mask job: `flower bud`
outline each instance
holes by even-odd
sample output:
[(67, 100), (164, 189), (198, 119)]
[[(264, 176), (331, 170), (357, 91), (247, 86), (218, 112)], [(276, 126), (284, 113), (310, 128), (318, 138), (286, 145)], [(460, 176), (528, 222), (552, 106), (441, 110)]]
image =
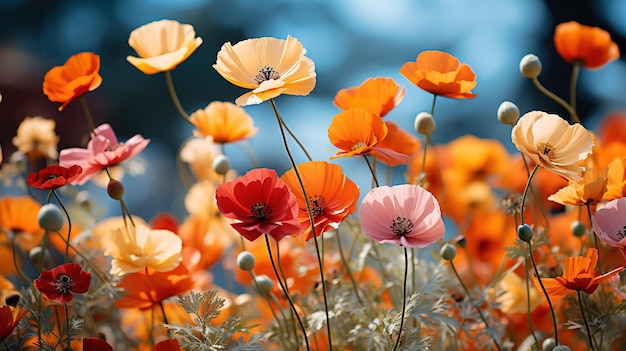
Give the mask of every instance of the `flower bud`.
[(571, 351), (571, 348), (565, 345), (557, 345), (551, 350), (554, 351)]
[(542, 346), (542, 351), (552, 351), (556, 345), (556, 342), (554, 338), (547, 338), (543, 341)]
[(528, 54), (522, 58), (520, 62), (519, 68), (521, 73), (527, 78), (534, 78), (538, 77), (542, 70), (542, 65), (540, 59), (536, 55), (532, 54)]
[(36, 266), (34, 267), (39, 267), (43, 264), (45, 264), (46, 257), (49, 257), (49, 253), (47, 249), (42, 250), (41, 246), (34, 246), (28, 253), (29, 260)]
[(17, 293), (12, 293), (8, 295), (7, 295), (5, 299), (5, 301), (6, 305), (10, 306), (15, 307), (17, 306), (21, 298), (21, 295)]
[(212, 163), (212, 167), (215, 172), (220, 175), (225, 175), (230, 169), (230, 162), (227, 156), (220, 154), (215, 157)]
[(503, 101), (499, 106), (497, 112), (497, 117), (500, 122), (506, 124), (513, 126), (515, 125), (519, 117), (520, 113), (519, 108), (513, 103), (509, 101)]
[(425, 135), (429, 135), (435, 130), (436, 126), (435, 120), (431, 114), (426, 112), (420, 112), (415, 118), (414, 123), (414, 127), (416, 131), (420, 134)]
[(456, 255), (456, 248), (452, 245), (451, 245), (447, 243), (441, 247), (440, 252), (441, 257), (445, 260), (450, 261), (454, 259)]
[(530, 243), (534, 235), (533, 229), (528, 225), (524, 224), (517, 227), (517, 234), (520, 239), (525, 242)]
[(49, 203), (42, 206), (39, 210), (37, 219), (39, 226), (45, 230), (54, 232), (58, 232), (63, 226), (64, 222), (64, 218), (59, 207), (55, 204)]
[(571, 230), (573, 235), (577, 237), (582, 237), (586, 232), (586, 228), (584, 224), (580, 221), (576, 220), (577, 221), (573, 221), (570, 227)]
[(268, 295), (271, 291), (274, 285), (274, 282), (266, 275), (260, 275), (255, 277), (257, 288), (258, 286), (259, 292), (263, 295)]
[(255, 259), (253, 255), (249, 252), (247, 251), (243, 251), (237, 255), (237, 265), (241, 270), (248, 271), (252, 270), (255, 266)]
[(119, 181), (115, 179), (111, 179), (108, 184), (107, 187), (107, 192), (110, 197), (115, 200), (122, 200), (124, 193), (124, 188), (123, 184)]

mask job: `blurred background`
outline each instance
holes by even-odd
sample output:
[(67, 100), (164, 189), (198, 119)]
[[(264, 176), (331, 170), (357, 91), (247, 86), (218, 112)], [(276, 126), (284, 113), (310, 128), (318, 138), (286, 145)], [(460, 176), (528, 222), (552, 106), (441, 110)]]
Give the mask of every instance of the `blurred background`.
[[(476, 98), (471, 100), (438, 99), (434, 115), (439, 126), (433, 136), (435, 143), (444, 143), (466, 134), (501, 140), (511, 151), (510, 128), (497, 122), (496, 111), (503, 99), (515, 102), (523, 113), (536, 109), (561, 114), (566, 112), (536, 90), (530, 81), (522, 77), (518, 70), (519, 59), (529, 52), (538, 55), (543, 62), (542, 83), (560, 96), (567, 96), (571, 67), (555, 53), (552, 37), (556, 24), (572, 20), (608, 30), (622, 51), (626, 50), (626, 0), (571, 1), (567, 0), (470, 0), (274, 0), (148, 0), (66, 1), (0, 0), (0, 93), (0, 142), (5, 162), (15, 149), (10, 141), (23, 117), (40, 115), (55, 120), (60, 138), (59, 150), (70, 147), (83, 147), (88, 133), (80, 104), (72, 103), (62, 112), (57, 111), (59, 104), (49, 102), (40, 89), (44, 75), (52, 66), (61, 65), (72, 55), (86, 50), (101, 55), (102, 86), (85, 96), (96, 124), (110, 123), (122, 141), (138, 133), (153, 140), (138, 160), (144, 168), (144, 175), (124, 177), (130, 211), (147, 219), (162, 211), (170, 211), (182, 217), (185, 191), (175, 168), (176, 153), (182, 142), (192, 135), (192, 128), (178, 116), (168, 94), (163, 74), (146, 76), (126, 61), (126, 56), (136, 54), (127, 44), (130, 31), (151, 21), (167, 18), (191, 24), (204, 42), (193, 55), (173, 72), (173, 80), (183, 105), (189, 114), (215, 100), (233, 101), (245, 91), (231, 85), (211, 67), (222, 44), (260, 36), (284, 38), (289, 34), (300, 40), (316, 65), (317, 86), (308, 97), (281, 96), (277, 100), (278, 108), (288, 124), (316, 159), (327, 160), (334, 153), (327, 137), (327, 127), (338, 110), (331, 102), (339, 89), (358, 85), (371, 76), (391, 77), (407, 90), (404, 101), (386, 117), (412, 131), (414, 115), (430, 109), (432, 96), (411, 85), (398, 71), (405, 62), (414, 60), (419, 52), (429, 49), (447, 51), (470, 65), (477, 76)], [(626, 62), (621, 59), (597, 71), (582, 70), (578, 89), (578, 111), (586, 127), (594, 128), (601, 117), (626, 108)], [(247, 145), (254, 150), (261, 166), (274, 168), (280, 173), (289, 168), (288, 159), (278, 139), (278, 131), (270, 104), (246, 107), (260, 131)], [(349, 177), (363, 180), (362, 186), (369, 186), (367, 170), (361, 160), (340, 160)], [(252, 167), (238, 146), (228, 145), (226, 151), (236, 169), (242, 173)], [(394, 173), (401, 182), (403, 172), (401, 168)], [(104, 201), (118, 210), (114, 202), (104, 197)], [(12, 189), (0, 188), (0, 192), (8, 193)]]

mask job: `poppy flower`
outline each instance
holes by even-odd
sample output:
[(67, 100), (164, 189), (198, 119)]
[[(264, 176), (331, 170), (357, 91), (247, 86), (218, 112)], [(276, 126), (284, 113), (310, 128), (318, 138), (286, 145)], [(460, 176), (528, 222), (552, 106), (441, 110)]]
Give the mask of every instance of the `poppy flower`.
[(62, 150), (59, 159), (59, 165), (63, 167), (69, 167), (73, 165), (78, 165), (83, 169), (83, 173), (70, 183), (74, 185), (82, 185), (95, 176), (97, 172), (105, 168), (116, 165), (127, 159), (131, 158), (143, 150), (151, 140), (145, 139), (140, 135), (136, 135), (124, 143), (119, 142), (112, 128), (109, 124), (104, 124), (97, 127), (94, 131), (86, 149), (80, 148), (71, 148)]
[(531, 111), (522, 116), (512, 130), (511, 137), (517, 149), (539, 166), (558, 174), (569, 180), (578, 180), (585, 168), (580, 163), (592, 153), (593, 141), (591, 135), (582, 125), (578, 124), (571, 125), (560, 116), (540, 111)]
[(27, 184), (32, 187), (44, 190), (53, 190), (64, 186), (75, 180), (82, 172), (82, 168), (77, 165), (73, 165), (68, 168), (55, 165), (52, 165), (40, 170), (36, 173), (34, 172), (30, 173), (27, 179)]
[(380, 157), (381, 153), (376, 150), (386, 150), (407, 156), (405, 160), (401, 163), (406, 163), (409, 156), (417, 152), (420, 148), (421, 144), (419, 138), (401, 128), (397, 123), (388, 120), (383, 122), (387, 128), (388, 132), (385, 138), (384, 138), (377, 144), (376, 149), (372, 154), (382, 162), (391, 166), (397, 165), (395, 160), (388, 164), (389, 159), (384, 152), (382, 157)]
[(298, 203), (296, 197), (286, 184), (279, 178), (274, 170), (262, 168), (252, 170), (236, 180), (220, 185), (216, 190), (216, 197), (218, 209), (224, 216), (236, 220), (230, 225), (248, 240), (252, 241), (264, 234), (270, 235), (277, 241), (288, 235), (300, 233), (300, 223), (298, 219)]
[(568, 185), (548, 197), (548, 200), (556, 202), (562, 205), (574, 205), (579, 206), (601, 202), (607, 189), (607, 180), (605, 172), (598, 170), (587, 170), (584, 174), (582, 178), (576, 181), (569, 181)]
[(334, 117), (328, 129), (328, 136), (331, 143), (335, 146), (340, 149), (335, 156), (331, 156), (330, 160), (341, 157), (349, 157), (371, 153), (392, 167), (406, 162), (408, 156), (404, 154), (388, 149), (377, 147), (378, 143), (382, 141), (388, 134), (388, 128), (383, 121), (381, 117), (364, 108), (352, 108), (341, 112)]
[(142, 225), (126, 229), (119, 229), (111, 232), (106, 245), (104, 254), (113, 258), (110, 273), (113, 275), (122, 275), (141, 271), (148, 267), (160, 272), (170, 271), (178, 266), (182, 259), (181, 253), (182, 249), (182, 241), (180, 237), (168, 230), (154, 230)]
[(51, 270), (42, 271), (40, 275), (34, 282), (36, 287), (45, 298), (53, 302), (64, 304), (71, 302), (74, 298), (74, 294), (81, 294), (88, 291), (91, 281), (91, 273), (83, 271), (80, 265), (74, 262), (60, 265)]
[(113, 351), (112, 347), (106, 340), (98, 338), (83, 338), (82, 342), (82, 346), (83, 350), (96, 351)]
[(154, 345), (153, 351), (180, 351), (181, 349), (179, 342), (175, 339), (167, 339), (169, 340), (164, 340)]
[(56, 124), (53, 120), (44, 118), (39, 116), (33, 117), (26, 117), (19, 125), (15, 136), (12, 140), (13, 145), (22, 153), (26, 155), (30, 160), (34, 160), (40, 158), (56, 159), (58, 157), (57, 146), (59, 139), (55, 132), (55, 128)]
[[(43, 236), (44, 230), (39, 226), (37, 218), (41, 205), (29, 196), (7, 196), (0, 198), (0, 243), (5, 235), (6, 231), (11, 231), (17, 235), (15, 239), (16, 245), (24, 251), (28, 251), (39, 245)], [(13, 255), (8, 255), (7, 260)], [(5, 245), (0, 245), (1, 248)]]
[(4, 340), (11, 335), (13, 331), (16, 327), (19, 321), (27, 314), (28, 310), (23, 310), (6, 305), (0, 307), (0, 340)]
[(626, 197), (622, 197), (608, 202), (601, 208), (596, 211), (592, 216), (592, 223), (594, 231), (600, 240), (613, 247), (618, 247), (626, 259)]
[[(588, 294), (592, 293), (596, 290), (600, 283), (623, 271), (625, 267), (619, 267), (602, 275), (598, 275), (596, 268), (598, 257), (597, 249), (593, 248), (589, 248), (585, 256), (575, 256), (566, 258), (564, 272), (561, 277), (551, 278), (540, 278), (549, 296), (558, 296), (567, 294), (576, 291), (582, 291)], [(537, 277), (533, 277), (533, 281), (538, 290), (542, 291)]]
[(193, 286), (194, 282), (191, 278), (187, 269), (182, 263), (172, 270), (165, 272), (159, 272), (149, 268), (139, 272), (128, 274), (122, 277), (117, 287), (123, 289), (125, 295), (114, 303), (116, 308), (129, 308), (148, 309), (170, 297), (188, 292)]
[(618, 156), (612, 161), (608, 164), (607, 169), (607, 175), (606, 173), (607, 182), (606, 186), (607, 188), (602, 200), (609, 201), (617, 199), (626, 196), (626, 158)]
[(441, 216), (441, 212), (438, 202), (430, 192), (417, 185), (404, 184), (391, 187), (383, 186), (372, 189), (364, 198), (361, 203), (358, 214), (363, 231), (368, 236), (379, 243), (390, 243), (406, 247), (417, 247), (422, 248), (442, 238), (445, 233), (445, 227)]
[[(305, 188), (315, 225), (315, 232), (317, 236), (325, 232), (338, 228), (339, 224), (349, 215), (355, 212), (359, 195), (359, 189), (357, 185), (344, 175), (340, 166), (321, 161), (310, 161), (297, 166)], [(297, 198), (299, 209), (298, 217), (301, 225), (300, 232), (306, 234), (306, 240), (313, 238), (308, 211), (303, 193), (296, 176), (293, 168), (284, 174), (281, 178), (289, 187)]]
[(601, 67), (620, 57), (620, 52), (617, 44), (611, 40), (610, 34), (601, 28), (583, 25), (574, 21), (558, 24), (554, 34), (554, 41), (557, 52), (566, 62), (573, 63), (579, 60), (583, 67), (592, 69)]
[(83, 52), (72, 56), (61, 66), (56, 66), (49, 70), (44, 76), (43, 91), (50, 101), (64, 103), (59, 107), (59, 111), (63, 110), (69, 103), (77, 99), (86, 93), (94, 90), (99, 87), (102, 82), (102, 78), (99, 74), (100, 62), (100, 57), (94, 53), (88, 52)]
[(461, 64), (457, 58), (445, 52), (433, 50), (431, 51), (423, 51), (417, 57), (415, 62), (407, 62), (401, 67), (400, 71), (407, 79), (418, 87), (433, 94), (451, 98), (474, 98), (478, 94), (474, 94), (470, 91), (476, 86), (476, 76), (468, 64)]
[(139, 57), (127, 56), (127, 60), (138, 69), (145, 74), (150, 75), (175, 69), (178, 65), (186, 60), (203, 42), (200, 37), (195, 37), (196, 33), (192, 25), (186, 24), (182, 24), (174, 20), (162, 19), (164, 20), (154, 21), (139, 27), (132, 31), (128, 40), (128, 44), (135, 50)]
[(383, 118), (387, 113), (401, 102), (404, 96), (405, 90), (398, 85), (392, 78), (377, 77), (368, 79), (359, 86), (340, 90), (336, 95), (333, 103), (342, 110), (344, 110), (355, 107), (362, 107)]
[(213, 142), (223, 144), (230, 143), (250, 138), (256, 134), (258, 129), (254, 127), (253, 120), (244, 109), (229, 102), (225, 102), (213, 101), (204, 109), (200, 109), (190, 115), (190, 122), (198, 129), (193, 131), (195, 136), (208, 137), (213, 137)]
[(274, 98), (282, 94), (306, 96), (315, 88), (316, 76), (314, 62), (305, 55), (306, 51), (298, 40), (288, 35), (286, 40), (269, 37), (258, 38), (241, 41), (234, 45), (228, 42), (223, 45), (217, 56), (217, 60), (213, 67), (224, 79), (237, 86), (252, 90), (236, 99), (236, 104), (240, 106), (255, 104)]

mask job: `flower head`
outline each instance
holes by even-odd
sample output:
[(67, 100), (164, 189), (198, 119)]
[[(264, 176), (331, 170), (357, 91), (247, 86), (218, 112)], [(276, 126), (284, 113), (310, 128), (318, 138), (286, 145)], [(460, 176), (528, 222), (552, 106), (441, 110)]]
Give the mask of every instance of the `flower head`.
[[(340, 166), (331, 164), (324, 161), (310, 161), (297, 166), (306, 190), (309, 204), (315, 222), (315, 234), (318, 236), (327, 231), (337, 229), (340, 223), (349, 215), (355, 212), (360, 190), (357, 185), (344, 175)], [(302, 190), (296, 176), (293, 168), (280, 177), (293, 192), (298, 200), (299, 212), (299, 220), (301, 224), (301, 232), (306, 234), (306, 240), (310, 240), (313, 236), (308, 212)]]
[(69, 103), (77, 99), (86, 93), (94, 90), (100, 86), (102, 79), (99, 74), (100, 62), (100, 57), (94, 53), (88, 52), (83, 52), (72, 56), (65, 62), (63, 66), (56, 66), (49, 70), (44, 76), (43, 91), (50, 101), (64, 103), (59, 107), (59, 111), (63, 110)]
[(41, 239), (44, 231), (40, 228), (37, 220), (39, 211), (41, 207), (39, 203), (29, 196), (5, 196), (0, 199), (0, 233), (0, 239), (8, 229), (18, 236), (16, 238), (16, 243), (22, 250), (27, 251), (40, 244)]
[(39, 170), (36, 174), (35, 172), (30, 173), (27, 179), (27, 184), (32, 187), (44, 190), (53, 190), (64, 186), (75, 180), (82, 172), (82, 168), (77, 165), (73, 165), (68, 168), (54, 165)]
[(603, 207), (599, 209), (593, 214), (592, 219), (593, 230), (597, 234), (599, 239), (609, 245), (614, 247), (618, 247), (626, 259), (626, 197), (621, 198), (610, 201)]
[[(549, 296), (558, 296), (570, 293), (577, 290), (590, 294), (596, 290), (600, 283), (623, 271), (625, 267), (620, 267), (599, 276), (596, 270), (596, 266), (598, 258), (598, 254), (597, 249), (589, 248), (585, 256), (575, 256), (566, 258), (564, 272), (561, 277), (551, 278), (540, 278)], [(537, 277), (533, 277), (533, 281), (538, 290), (542, 291)]]
[(86, 149), (78, 148), (65, 149), (61, 151), (59, 159), (59, 165), (63, 167), (69, 167), (73, 165), (78, 165), (83, 169), (83, 173), (71, 182), (71, 184), (82, 185), (95, 176), (97, 172), (105, 168), (116, 165), (129, 158), (133, 157), (144, 149), (151, 140), (145, 139), (140, 135), (135, 135), (124, 143), (119, 143), (113, 130), (109, 124), (103, 124), (95, 129), (91, 139), (88, 144)]
[(154, 21), (139, 27), (132, 31), (127, 42), (137, 53), (139, 57), (127, 56), (127, 60), (138, 69), (144, 73), (149, 75), (172, 70), (187, 59), (202, 43), (201, 37), (195, 37), (196, 33), (192, 25), (188, 24), (182, 24), (174, 20), (162, 19), (164, 20)]
[(605, 172), (598, 170), (587, 170), (584, 174), (582, 178), (576, 181), (569, 181), (568, 185), (557, 192), (549, 196), (548, 200), (556, 202), (563, 205), (575, 205), (579, 206), (601, 202), (607, 189), (607, 180)]
[(557, 52), (567, 62), (572, 63), (579, 60), (584, 67), (593, 69), (602, 67), (606, 64), (619, 58), (620, 52), (617, 44), (611, 40), (610, 34), (606, 31), (600, 28), (583, 25), (573, 21), (559, 24), (556, 28), (554, 35), (554, 41)]
[(44, 118), (39, 116), (27, 117), (19, 124), (16, 135), (12, 140), (13, 145), (17, 147), (18, 151), (26, 155), (31, 160), (41, 158), (56, 159), (58, 155), (57, 146), (59, 139), (55, 132), (55, 128), (56, 124), (53, 120)]
[(0, 341), (5, 339), (10, 336), (20, 320), (25, 316), (28, 311), (6, 305), (0, 307)]
[(304, 56), (306, 51), (298, 40), (288, 35), (286, 40), (269, 37), (250, 39), (239, 42), (233, 46), (230, 42), (225, 43), (218, 54), (216, 63), (212, 67), (228, 81), (237, 86), (252, 90), (236, 99), (236, 104), (242, 106), (259, 103), (276, 97), (282, 94), (295, 95), (307, 95), (314, 89), (316, 82), (315, 66), (312, 60)]
[(190, 115), (190, 122), (198, 129), (193, 131), (195, 136), (213, 137), (213, 142), (222, 144), (234, 142), (250, 138), (256, 134), (258, 129), (254, 127), (253, 120), (244, 109), (229, 102), (225, 102), (213, 101), (204, 109), (200, 109)]
[(170, 271), (178, 266), (182, 260), (182, 241), (180, 237), (168, 230), (154, 230), (142, 225), (138, 225), (135, 227), (131, 227), (127, 230), (121, 229), (116, 230), (110, 233), (111, 237), (108, 240), (104, 254), (112, 257), (111, 270), (111, 275), (122, 275), (141, 271), (148, 267), (160, 272)]
[(368, 79), (359, 86), (340, 90), (336, 95), (333, 103), (338, 107), (343, 110), (355, 107), (362, 107), (383, 118), (387, 113), (401, 102), (404, 96), (404, 88), (402, 88), (391, 78), (376, 77)]
[(149, 268), (148, 269), (125, 275), (118, 284), (118, 287), (123, 289), (125, 293), (123, 297), (115, 302), (115, 306), (119, 308), (134, 308), (145, 309), (150, 308), (170, 297), (185, 293), (193, 287), (194, 283), (186, 267), (182, 263), (173, 269), (163, 272), (159, 272)]
[(418, 87), (433, 94), (451, 98), (472, 98), (478, 95), (471, 92), (476, 85), (476, 77), (474, 73), (467, 64), (461, 64), (457, 58), (445, 52), (432, 50), (434, 51), (423, 51), (417, 57), (415, 62), (408, 62), (403, 65), (400, 70), (401, 74)]
[(50, 301), (62, 304), (68, 303), (74, 299), (74, 294), (81, 294), (88, 291), (91, 281), (91, 274), (82, 270), (79, 264), (73, 262), (58, 266), (51, 270), (43, 271), (40, 275), (34, 282), (36, 287), (43, 296)]
[(512, 130), (512, 141), (520, 151), (538, 165), (562, 176), (569, 180), (578, 180), (585, 168), (579, 163), (592, 153), (593, 140), (589, 132), (579, 124), (570, 125), (558, 115), (550, 114), (540, 111), (531, 111), (522, 116)]
[(352, 108), (335, 115), (328, 129), (328, 136), (331, 143), (335, 146), (340, 149), (331, 159), (342, 157), (348, 157), (370, 153), (374, 154), (378, 158), (382, 160), (387, 164), (393, 166), (404, 163), (408, 159), (407, 155), (388, 149), (376, 146), (388, 135), (388, 128), (381, 117), (364, 108)]
[(441, 216), (441, 212), (438, 202), (430, 192), (417, 185), (405, 184), (391, 187), (383, 186), (372, 189), (364, 198), (361, 203), (358, 214), (363, 232), (374, 240), (381, 243), (391, 243), (406, 247), (424, 247), (443, 237), (445, 233), (445, 227)]
[(237, 220), (231, 226), (251, 242), (263, 234), (268, 234), (278, 241), (288, 235), (300, 233), (300, 223), (298, 219), (298, 204), (295, 196), (284, 182), (279, 178), (274, 170), (262, 168), (252, 170), (236, 180), (220, 185), (216, 190), (217, 207), (225, 217)]

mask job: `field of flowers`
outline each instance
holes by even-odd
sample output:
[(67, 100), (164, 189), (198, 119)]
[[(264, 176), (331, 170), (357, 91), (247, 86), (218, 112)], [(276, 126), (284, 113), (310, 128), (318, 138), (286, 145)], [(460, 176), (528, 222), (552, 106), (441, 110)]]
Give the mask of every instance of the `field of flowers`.
[[(191, 113), (180, 103), (171, 73), (203, 44), (192, 25), (160, 19), (132, 30), (127, 43), (137, 53), (126, 60), (145, 75), (163, 75), (175, 110), (194, 130), (177, 155), (181, 178), (188, 180), (183, 219), (164, 211), (153, 218), (140, 218), (127, 203), (121, 165), (151, 145), (140, 133), (124, 141), (118, 140), (113, 126), (89, 108), (89, 98), (107, 78), (100, 75), (100, 55), (80, 51), (44, 74), (42, 92), (61, 111), (71, 104), (80, 104), (84, 112), (85, 145), (59, 150), (55, 121), (39, 116), (25, 117), (11, 141), (17, 151), (1, 163), (0, 180), (21, 195), (0, 196), (0, 350), (584, 350), (624, 350), (626, 346), (626, 284), (621, 277), (626, 259), (626, 114), (607, 115), (595, 131), (585, 128), (576, 110), (577, 82), (580, 70), (599, 69), (620, 57), (620, 49), (605, 30), (571, 21), (555, 27), (554, 48), (571, 69), (569, 97), (558, 97), (541, 83), (542, 63), (533, 53), (520, 58), (519, 70), (545, 97), (559, 103), (561, 111), (521, 111), (509, 100), (493, 108), (494, 121), (511, 127), (511, 143), (519, 152), (511, 154), (500, 141), (465, 135), (443, 145), (430, 139), (437, 126), (437, 106), (476, 97), (477, 73), (451, 53), (435, 50), (417, 52), (415, 61), (397, 63), (406, 88), (389, 77), (372, 76), (360, 85), (339, 90), (332, 102), (338, 110), (327, 129), (334, 155), (324, 160), (312, 159), (309, 151), (319, 145), (306, 145), (288, 126), (291, 118), (280, 114), (281, 99), (305, 99), (317, 85), (315, 66), (299, 39), (264, 37), (223, 44), (212, 66), (224, 79), (243, 90), (232, 102), (214, 101)], [(225, 145), (245, 141), (260, 133), (244, 106), (265, 104), (275, 117), (274, 138), (293, 167), (282, 174), (257, 162), (252, 151), (249, 172), (231, 168)], [(419, 89), (432, 95), (432, 104), (415, 116), (414, 130), (405, 130), (385, 115), (404, 100), (405, 89)], [(118, 216), (104, 217), (82, 187), (90, 181), (102, 186), (98, 190), (119, 206)], [(361, 158), (361, 169), (344, 169), (333, 161), (339, 158)], [(370, 187), (360, 187), (351, 179), (357, 172), (370, 174)], [(225, 281), (214, 280), (215, 270), (224, 268)], [(403, 183), (391, 181), (401, 171)]]

